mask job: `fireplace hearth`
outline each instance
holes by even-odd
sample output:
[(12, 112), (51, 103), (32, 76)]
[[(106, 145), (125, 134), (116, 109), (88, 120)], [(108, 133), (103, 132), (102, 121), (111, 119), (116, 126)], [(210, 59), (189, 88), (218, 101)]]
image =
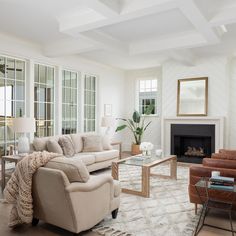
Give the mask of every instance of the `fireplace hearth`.
[(180, 162), (198, 163), (202, 163), (202, 159), (205, 157), (211, 157), (211, 155), (215, 150), (215, 125), (206, 124), (202, 125), (198, 124), (171, 124), (171, 154), (177, 155), (177, 160)]

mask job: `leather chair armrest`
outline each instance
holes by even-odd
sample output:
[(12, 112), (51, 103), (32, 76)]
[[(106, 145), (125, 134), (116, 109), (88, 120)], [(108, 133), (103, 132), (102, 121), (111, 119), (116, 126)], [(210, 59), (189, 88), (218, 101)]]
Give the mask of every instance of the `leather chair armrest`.
[[(97, 176), (90, 176), (90, 178), (87, 183), (76, 182), (72, 183), (68, 186), (66, 187), (66, 191), (69, 192), (90, 192), (97, 189), (103, 185), (107, 183), (109, 183), (112, 187), (113, 190), (114, 188), (113, 178), (111, 176), (107, 175), (99, 175)], [(114, 190), (113, 191), (114, 193)]]
[(196, 184), (198, 180), (202, 177), (211, 177), (211, 172), (214, 171), (220, 171), (220, 175), (223, 176), (228, 177), (232, 177), (236, 179), (236, 169), (232, 169), (222, 168), (214, 167), (199, 165), (192, 165), (191, 167), (190, 165), (189, 173), (190, 177), (189, 180), (191, 185), (192, 185)]
[(216, 159), (208, 158), (204, 158), (203, 161), (203, 166), (214, 167), (219, 168), (232, 169), (236, 169), (236, 160), (232, 160)]

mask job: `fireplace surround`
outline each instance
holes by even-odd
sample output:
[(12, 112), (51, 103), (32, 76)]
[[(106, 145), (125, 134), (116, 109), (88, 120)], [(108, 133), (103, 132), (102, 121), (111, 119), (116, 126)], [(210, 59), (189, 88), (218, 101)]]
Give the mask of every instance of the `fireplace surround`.
[(224, 117), (209, 116), (203, 117), (181, 117), (171, 116), (169, 117), (163, 117), (162, 121), (161, 132), (161, 147), (163, 151), (163, 152), (166, 156), (171, 154), (171, 125), (174, 124), (188, 124), (193, 125), (197, 124), (204, 125), (215, 125), (215, 152), (216, 152), (220, 149), (224, 148), (224, 126), (225, 120), (224, 122)]

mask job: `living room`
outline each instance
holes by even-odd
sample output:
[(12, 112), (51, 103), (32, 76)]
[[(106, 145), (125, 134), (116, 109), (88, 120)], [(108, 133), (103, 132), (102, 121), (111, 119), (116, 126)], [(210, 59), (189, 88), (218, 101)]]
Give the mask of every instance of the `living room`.
[[(232, 235), (236, 226), (234, 191), (229, 185), (236, 174), (234, 169), (236, 142), (236, 87), (235, 14), (236, 4), (234, 0), (78, 0), (23, 1), (1, 0), (0, 16), (0, 147), (1, 169), (0, 235), (72, 235), (76, 233), (82, 235)], [(219, 175), (226, 178), (227, 191), (205, 187), (210, 177), (217, 179)], [(218, 197), (226, 206), (226, 213), (218, 209), (210, 210), (211, 194)], [(24, 208), (30, 215), (23, 220), (19, 214), (23, 212), (21, 193), (28, 201), (33, 210), (29, 212), (28, 205)], [(20, 175), (36, 165), (34, 177)], [(17, 211), (18, 221), (13, 221), (12, 209)], [(71, 199), (71, 203), (63, 205), (66, 199)], [(57, 201), (45, 201), (53, 196)], [(35, 158), (35, 165), (27, 166)], [(67, 193), (66, 197), (60, 196), (63, 191)], [(16, 198), (10, 198), (13, 190)], [(208, 225), (224, 228), (214, 228)]]

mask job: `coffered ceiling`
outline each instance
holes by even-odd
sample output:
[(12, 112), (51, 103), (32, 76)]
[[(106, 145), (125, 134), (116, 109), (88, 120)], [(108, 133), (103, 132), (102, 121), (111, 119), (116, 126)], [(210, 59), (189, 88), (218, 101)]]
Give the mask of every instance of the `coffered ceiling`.
[(157, 66), (169, 59), (174, 59), (190, 65), (194, 64), (196, 58), (205, 56), (220, 55), (234, 56), (236, 52), (236, 0), (230, 0), (43, 0), (39, 1), (25, 0), (0, 0), (0, 32), (14, 35), (40, 44), (45, 55), (51, 57), (58, 57), (72, 54), (123, 69), (133, 69)]

